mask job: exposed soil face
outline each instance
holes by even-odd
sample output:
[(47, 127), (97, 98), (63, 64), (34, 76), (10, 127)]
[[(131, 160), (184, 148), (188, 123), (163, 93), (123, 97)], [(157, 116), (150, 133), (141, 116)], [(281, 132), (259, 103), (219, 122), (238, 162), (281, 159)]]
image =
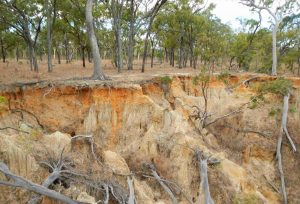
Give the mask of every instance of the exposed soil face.
[[(106, 82), (101, 84), (94, 82), (87, 84), (81, 81), (54, 84), (42, 83), (36, 86), (24, 86), (12, 90), (11, 86), (1, 92), (8, 100), (8, 104), (2, 105), (0, 123), (0, 127), (14, 127), (24, 132), (18, 132), (11, 129), (1, 131), (0, 159), (7, 163), (13, 172), (41, 184), (49, 172), (38, 163), (50, 157), (54, 157), (60, 154), (62, 148), (66, 147), (66, 153), (73, 159), (76, 170), (88, 174), (96, 180), (110, 180), (128, 190), (125, 174), (135, 173), (134, 187), (138, 203), (171, 203), (171, 200), (155, 179), (142, 176), (145, 174), (149, 175), (148, 163), (153, 163), (162, 178), (176, 182), (181, 189), (175, 188), (174, 194), (181, 203), (189, 203), (188, 199), (199, 203), (199, 187), (200, 179), (194, 149), (200, 149), (204, 154), (220, 161), (218, 165), (210, 165), (208, 170), (211, 193), (215, 203), (281, 203), (281, 196), (277, 190), (281, 188), (275, 156), (276, 144), (280, 123), (280, 112), (274, 116), (269, 115), (271, 110), (282, 107), (282, 99), (276, 96), (269, 95), (266, 102), (252, 109), (245, 105), (256, 92), (242, 85), (232, 91), (228, 91), (222, 82), (212, 79), (209, 91), (209, 100), (208, 111), (216, 118), (243, 106), (243, 111), (220, 120), (205, 129), (199, 128), (199, 121), (190, 117), (195, 110), (193, 106), (203, 108), (204, 103), (199, 86), (193, 85), (191, 75), (173, 76), (171, 84), (163, 84), (159, 78), (132, 82)], [(296, 203), (300, 201), (299, 193), (300, 173), (299, 153), (293, 153), (286, 140), (283, 146), (283, 157), (289, 203)], [(296, 144), (300, 143), (299, 129), (300, 125), (300, 96), (299, 81), (293, 80), (294, 88), (289, 106), (297, 110), (289, 112), (288, 128)], [(69, 188), (58, 183), (51, 187), (77, 200), (85, 195), (100, 200), (103, 194), (95, 192), (84, 185), (76, 184), (72, 181), (68, 181)], [(1, 187), (0, 203), (26, 203), (31, 195), (27, 191)], [(73, 135), (93, 135), (96, 147), (95, 152), (105, 167), (99, 165), (93, 156), (90, 145), (87, 141), (70, 141)], [(228, 80), (230, 84), (237, 84), (249, 76), (232, 77)], [(266, 77), (261, 77), (253, 83), (270, 79)], [(44, 197), (43, 203), (56, 203)], [(41, 132), (41, 126), (47, 131)]]

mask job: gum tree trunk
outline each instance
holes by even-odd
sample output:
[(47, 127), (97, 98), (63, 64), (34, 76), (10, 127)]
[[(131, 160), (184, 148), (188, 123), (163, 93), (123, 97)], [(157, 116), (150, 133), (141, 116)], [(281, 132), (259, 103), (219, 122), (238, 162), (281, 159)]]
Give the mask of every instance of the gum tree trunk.
[(277, 33), (279, 25), (279, 23), (276, 19), (275, 22), (275, 24), (273, 29), (272, 32), (272, 75), (276, 76), (277, 74)]
[(135, 45), (134, 39), (134, 35), (135, 31), (134, 27), (135, 21), (134, 1), (135, 0), (130, 0), (130, 10), (131, 14), (130, 25), (129, 35), (128, 40), (129, 40), (128, 45), (128, 70), (133, 70), (134, 50), (134, 43)]
[(101, 60), (98, 45), (94, 30), (93, 21), (93, 17), (92, 13), (93, 7), (93, 0), (87, 0), (86, 7), (85, 16), (86, 14), (86, 20), (87, 30), (91, 46), (93, 58), (94, 66), (94, 72), (92, 78), (95, 79), (105, 80), (106, 78), (103, 73), (103, 71), (101, 65)]
[(0, 40), (1, 46), (2, 60), (4, 64), (6, 61), (6, 52), (4, 47), (4, 43), (2, 39), (2, 37)]
[(45, 8), (47, 12), (47, 46), (48, 68), (48, 72), (52, 72), (52, 40), (52, 16), (51, 18), (52, 12), (52, 8), (49, 8), (50, 0), (46, 0)]

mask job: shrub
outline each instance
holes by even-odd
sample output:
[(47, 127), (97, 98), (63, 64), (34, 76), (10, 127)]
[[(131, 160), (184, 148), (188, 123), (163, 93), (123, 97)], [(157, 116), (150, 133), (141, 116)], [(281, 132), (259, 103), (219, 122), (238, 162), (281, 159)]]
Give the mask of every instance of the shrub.
[(217, 76), (217, 80), (220, 81), (221, 81), (226, 85), (230, 84), (229, 83), (228, 78), (229, 80), (230, 74), (227, 70), (223, 71)]
[(199, 83), (203, 83), (207, 84), (208, 83), (210, 79), (210, 75), (209, 74), (205, 69), (201, 69), (200, 74), (194, 77), (193, 76), (192, 83), (195, 85), (199, 85)]
[(292, 106), (289, 110), (290, 113), (297, 113), (297, 107), (296, 106)]
[(280, 108), (274, 109), (276, 108), (271, 108), (270, 113), (269, 111), (269, 116), (271, 116), (271, 117), (275, 116), (282, 111), (281, 110)]
[(285, 79), (281, 77), (273, 81), (269, 82), (265, 82), (261, 84), (258, 88), (258, 92), (261, 94), (271, 93), (276, 94), (287, 95), (292, 87), (292, 84), (290, 80)]
[(169, 85), (172, 81), (172, 78), (168, 76), (164, 76), (163, 78), (162, 76), (160, 80), (161, 84)]
[(265, 100), (262, 94), (258, 94), (260, 95), (253, 96), (249, 99), (251, 99), (251, 101), (248, 107), (248, 108), (253, 109), (254, 109), (261, 103), (265, 101)]
[(241, 193), (242, 194), (238, 194), (234, 197), (233, 202), (233, 204), (258, 204), (263, 203), (255, 194), (251, 194)]
[(0, 104), (4, 104), (8, 101), (7, 100), (4, 96), (0, 96)]

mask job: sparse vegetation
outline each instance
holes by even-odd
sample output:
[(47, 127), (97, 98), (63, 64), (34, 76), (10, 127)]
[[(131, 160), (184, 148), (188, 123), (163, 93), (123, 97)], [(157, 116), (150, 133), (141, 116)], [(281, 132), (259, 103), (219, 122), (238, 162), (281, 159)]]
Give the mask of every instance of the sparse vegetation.
[(222, 72), (217, 76), (217, 80), (222, 81), (225, 85), (229, 85), (229, 81), (230, 73), (226, 70), (224, 71), (223, 69)]
[[(300, 63), (300, 4), (295, 0), (239, 0), (230, 2), (255, 12), (255, 17), (242, 16), (238, 23), (225, 19), (219, 19), (219, 10), (227, 11), (224, 1), (184, 0), (43, 0), (0, 0), (0, 187), (0, 203), (26, 202), (36, 204), (46, 197), (70, 204), (87, 203), (117, 203), (121, 204), (154, 203), (216, 203), (250, 204), (271, 203), (277, 196), (274, 192), (282, 195), (282, 204), (299, 202), (300, 182), (299, 160), (296, 153), (299, 140), (299, 89)], [(273, 25), (268, 27), (261, 23), (266, 20), (267, 12)], [(274, 158), (275, 136), (278, 132), (276, 158)], [(273, 171), (277, 164), (279, 174)], [(231, 8), (232, 13), (239, 9)], [(279, 105), (283, 97), (283, 106)], [(284, 157), (290, 158), (283, 162)], [(292, 150), (288, 151), (289, 144)]]
[(161, 77), (160, 80), (161, 84), (168, 85), (170, 85), (171, 81), (172, 83), (172, 78), (169, 76), (163, 76), (165, 77)]
[(238, 194), (234, 197), (233, 202), (233, 204), (263, 204), (263, 201), (258, 198), (255, 194), (248, 194), (242, 193), (244, 194)]
[(269, 112), (269, 116), (273, 117), (278, 115), (281, 111), (281, 109), (280, 108), (274, 109), (276, 108), (271, 108), (271, 110)]
[(261, 94), (271, 93), (275, 94), (279, 94), (283, 96), (289, 93), (292, 87), (292, 84), (290, 80), (280, 77), (273, 81), (267, 82), (262, 83), (258, 88), (258, 93)]
[(7, 99), (3, 96), (0, 96), (0, 104), (6, 104), (7, 103)]

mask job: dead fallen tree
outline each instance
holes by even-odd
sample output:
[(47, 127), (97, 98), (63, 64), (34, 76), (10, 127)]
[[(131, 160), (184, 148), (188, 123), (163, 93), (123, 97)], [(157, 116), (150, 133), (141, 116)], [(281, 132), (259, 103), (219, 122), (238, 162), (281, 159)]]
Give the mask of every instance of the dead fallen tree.
[(287, 127), (287, 119), (288, 113), (289, 101), (290, 93), (286, 93), (288, 94), (284, 95), (283, 103), (283, 107), (281, 123), (280, 132), (278, 138), (276, 152), (276, 156), (278, 163), (278, 167), (280, 175), (281, 185), (281, 189), (283, 196), (283, 200), (284, 204), (287, 204), (288, 202), (286, 190), (284, 174), (282, 160), (281, 148), (282, 146), (284, 133), (292, 146), (293, 151), (296, 151), (296, 147), (292, 139), (289, 134)]
[(11, 172), (7, 166), (7, 165), (2, 162), (0, 162), (0, 172), (1, 172), (10, 180), (14, 181), (15, 182), (5, 181), (0, 181), (0, 185), (5, 186), (16, 187), (23, 188), (30, 191), (34, 192), (40, 195), (43, 195), (56, 200), (69, 204), (77, 204), (81, 203), (70, 198), (53, 190), (48, 189), (48, 188), (38, 184), (36, 184), (22, 177), (16, 175)]
[(211, 160), (206, 156), (199, 150), (197, 149), (195, 152), (196, 155), (199, 168), (200, 178), (201, 181), (200, 184), (199, 202), (201, 203), (208, 204), (214, 204), (214, 202), (210, 194), (208, 178), (208, 163), (213, 164), (220, 162), (216, 160)]
[(135, 192), (134, 191), (133, 178), (129, 176), (128, 175), (127, 180), (129, 190), (129, 194), (127, 204), (136, 204)]
[[(42, 186), (48, 188), (57, 180), (61, 178), (65, 175), (68, 174), (76, 176), (81, 176), (81, 175), (70, 169), (72, 169), (70, 165), (72, 164), (72, 163), (69, 158), (65, 157), (64, 154), (64, 149), (63, 149), (60, 154), (59, 158), (57, 160), (55, 159), (49, 158), (49, 161), (45, 161), (40, 163), (45, 166), (51, 172), (50, 174), (45, 180), (42, 184)], [(28, 202), (28, 204), (37, 204), (41, 201), (42, 197), (39, 195), (34, 195)]]
[(0, 131), (3, 130), (8, 130), (9, 129), (14, 130), (18, 132), (29, 134), (31, 134), (29, 132), (22, 130), (12, 127), (8, 127), (10, 126), (6, 127), (0, 127)]
[[(220, 120), (243, 112), (243, 111), (248, 105), (257, 100), (261, 96), (257, 96), (253, 97), (247, 102), (243, 104), (239, 107), (223, 115), (212, 118), (215, 114), (206, 112), (208, 110), (205, 107), (203, 112), (199, 107), (195, 106), (192, 106), (192, 109), (194, 109), (192, 113), (189, 117), (190, 119), (194, 119), (195, 121), (199, 120), (200, 126), (200, 128), (204, 128), (213, 124), (219, 121)], [(210, 119), (211, 118), (213, 119)]]
[(172, 191), (164, 182), (160, 177), (157, 172), (155, 166), (152, 164), (148, 164), (148, 166), (150, 170), (152, 175), (158, 182), (164, 190), (170, 197), (171, 199), (173, 204), (178, 204), (178, 202), (173, 192)]
[(266, 138), (271, 138), (271, 133), (269, 132), (263, 131), (259, 131), (254, 129), (246, 128), (236, 128), (232, 125), (225, 121), (224, 124), (223, 126), (222, 124), (222, 127), (231, 129), (232, 130), (233, 130), (238, 133), (245, 133), (243, 134), (253, 133), (257, 135), (259, 135)]

